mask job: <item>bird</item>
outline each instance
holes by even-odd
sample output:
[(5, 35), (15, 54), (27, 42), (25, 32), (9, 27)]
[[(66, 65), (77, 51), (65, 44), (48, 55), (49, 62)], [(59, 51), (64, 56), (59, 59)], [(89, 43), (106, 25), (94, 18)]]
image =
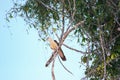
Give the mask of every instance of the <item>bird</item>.
[[(59, 47), (59, 43), (56, 40), (54, 40), (52, 38), (49, 37), (47, 39), (49, 41), (50, 44), (50, 48), (55, 51), (58, 49), (58, 51), (57, 52), (63, 61), (66, 61), (66, 58), (62, 50), (61, 47)], [(58, 49), (59, 48), (59, 49)]]

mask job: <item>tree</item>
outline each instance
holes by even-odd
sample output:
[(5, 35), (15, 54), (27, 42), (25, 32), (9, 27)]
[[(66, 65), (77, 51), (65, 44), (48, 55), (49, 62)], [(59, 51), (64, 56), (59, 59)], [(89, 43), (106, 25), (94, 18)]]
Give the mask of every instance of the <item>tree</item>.
[[(62, 44), (68, 48), (84, 54), (82, 58), (81, 59), (86, 65), (86, 72), (85, 70), (86, 77), (83, 78), (88, 78), (91, 80), (97, 80), (101, 79), (108, 80), (114, 79), (113, 80), (119, 79), (120, 75), (120, 1), (118, 0), (28, 0), (23, 3), (14, 2), (14, 5), (7, 14), (7, 18), (6, 18), (9, 22), (9, 19), (14, 17), (19, 16), (23, 17), (25, 21), (29, 24), (30, 27), (34, 27), (36, 29), (40, 31), (40, 38), (44, 40), (47, 35), (51, 34), (55, 34), (59, 40), (59, 48)], [(73, 37), (77, 37), (80, 44), (87, 47), (87, 51), (85, 52), (75, 49), (64, 44), (64, 41), (69, 35), (73, 30), (75, 36)], [(91, 60), (92, 64), (89, 63)], [(53, 24), (57, 26), (52, 26)], [(54, 65), (54, 60), (53, 62), (53, 67)], [(79, 38), (82, 37), (82, 40)], [(57, 34), (60, 33), (60, 35)]]

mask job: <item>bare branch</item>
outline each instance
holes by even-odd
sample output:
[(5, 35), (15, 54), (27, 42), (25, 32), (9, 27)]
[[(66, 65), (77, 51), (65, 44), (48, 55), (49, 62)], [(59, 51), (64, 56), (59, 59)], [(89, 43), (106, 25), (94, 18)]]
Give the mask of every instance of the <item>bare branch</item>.
[(110, 0), (111, 4), (115, 7), (117, 7), (117, 5), (111, 0)]
[[(65, 19), (64, 14), (64, 0), (60, 0), (62, 1), (62, 8), (63, 6), (62, 11), (62, 31), (61, 36), (59, 42), (61, 41), (64, 33), (65, 26), (64, 22), (65, 24), (65, 20), (63, 19)], [(61, 43), (60, 42), (60, 44), (61, 44)]]
[(60, 42), (59, 41), (59, 46), (57, 50), (59, 49), (68, 35), (69, 33), (77, 28), (79, 28), (77, 27), (81, 25), (85, 22), (83, 21), (81, 21), (79, 22), (70, 29), (68, 30), (64, 33), (62, 38)]
[(72, 19), (74, 22), (75, 11), (76, 13), (76, 0), (73, 0), (74, 5), (73, 3), (74, 6), (73, 7), (73, 11), (74, 11), (72, 15)]
[(63, 67), (66, 71), (73, 75), (73, 73), (66, 68), (61, 61), (59, 57), (58, 56), (59, 61)]
[(54, 64), (55, 60), (53, 60), (51, 71), (52, 75), (52, 80), (55, 80), (54, 68)]
[(81, 21), (79, 22), (70, 29), (64, 33), (63, 40), (64, 41), (70, 32), (76, 29), (77, 28), (79, 28), (77, 27), (81, 25), (85, 22), (83, 21)]
[(68, 0), (70, 11), (71, 9), (71, 4), (70, 0)]
[(59, 41), (59, 37), (57, 33), (55, 33), (55, 34)]
[(70, 19), (69, 24), (66, 30), (67, 31), (68, 31), (72, 25), (73, 20), (72, 22)]
[(83, 54), (87, 54), (91, 52), (84, 52), (73, 48), (68, 46), (65, 44), (63, 44), (65, 47), (77, 52), (79, 52)]
[[(84, 21), (81, 21), (78, 23), (70, 29), (67, 30), (63, 35), (63, 37), (59, 43), (61, 43), (59, 46), (60, 48), (63, 43), (65, 39), (68, 35), (69, 33), (75, 29), (80, 25), (84, 23)], [(64, 46), (68, 48), (77, 52), (79, 52), (85, 54), (84, 52), (74, 49), (64, 44)], [(55, 34), (57, 37), (59, 39), (58, 35), (56, 34)], [(58, 49), (59, 49), (59, 48), (58, 47)]]

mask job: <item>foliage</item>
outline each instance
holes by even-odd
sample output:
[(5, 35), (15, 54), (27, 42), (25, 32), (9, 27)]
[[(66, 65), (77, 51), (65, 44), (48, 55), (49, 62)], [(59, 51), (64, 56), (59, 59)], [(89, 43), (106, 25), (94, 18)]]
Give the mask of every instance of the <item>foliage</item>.
[[(40, 31), (40, 37), (43, 38), (52, 33), (61, 30), (61, 26), (68, 26), (67, 23), (71, 23), (70, 24), (69, 26), (77, 24), (77, 23), (82, 20), (86, 20), (85, 21), (84, 25), (80, 26), (74, 31), (74, 35), (78, 37), (78, 42), (87, 47), (87, 54), (84, 55), (81, 60), (82, 61), (86, 64), (87, 62), (86, 73), (85, 71), (86, 76), (92, 80), (106, 79), (109, 80), (113, 79), (114, 80), (118, 79), (120, 76), (120, 32), (118, 29), (120, 26), (120, 1), (118, 0), (28, 0), (23, 4), (15, 2), (13, 7), (7, 14), (7, 20), (16, 16), (16, 15), (19, 16), (23, 17), (26, 22), (31, 26), (29, 27), (33, 27)], [(89, 62), (92, 58), (92, 63), (93, 64), (89, 65)], [(53, 24), (57, 26), (52, 27)], [(82, 37), (82, 40), (80, 40), (80, 37)]]

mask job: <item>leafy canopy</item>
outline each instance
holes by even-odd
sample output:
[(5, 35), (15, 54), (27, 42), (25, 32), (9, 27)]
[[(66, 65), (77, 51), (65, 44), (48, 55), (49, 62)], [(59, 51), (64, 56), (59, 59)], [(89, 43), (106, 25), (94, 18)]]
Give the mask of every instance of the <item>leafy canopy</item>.
[[(7, 20), (14, 17), (19, 16), (23, 17), (23, 19), (27, 22), (30, 27), (34, 27), (36, 29), (40, 31), (40, 36), (43, 40), (47, 35), (54, 33), (52, 32), (57, 32), (61, 31), (61, 26), (65, 26), (66, 30), (68, 26), (71, 26), (76, 24), (80, 21), (84, 20), (85, 21), (84, 25), (80, 25), (74, 32), (74, 34), (78, 39), (78, 43), (81, 43), (82, 46), (86, 46), (88, 50), (86, 51), (91, 53), (85, 54), (81, 59), (82, 62), (87, 63), (86, 72), (85, 71), (86, 76), (92, 80), (106, 79), (108, 80), (112, 79), (114, 80), (119, 78), (120, 74), (120, 29), (119, 31), (120, 25), (120, 1), (118, 0), (27, 0), (23, 3), (14, 2), (14, 5), (7, 14)], [(92, 58), (92, 63), (90, 66), (89, 62)], [(82, 37), (82, 40), (80, 40), (80, 37)], [(57, 26), (53, 26), (53, 24), (55, 25)]]

